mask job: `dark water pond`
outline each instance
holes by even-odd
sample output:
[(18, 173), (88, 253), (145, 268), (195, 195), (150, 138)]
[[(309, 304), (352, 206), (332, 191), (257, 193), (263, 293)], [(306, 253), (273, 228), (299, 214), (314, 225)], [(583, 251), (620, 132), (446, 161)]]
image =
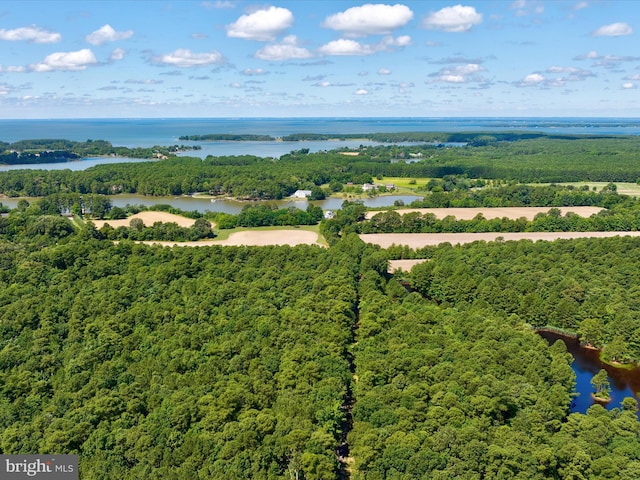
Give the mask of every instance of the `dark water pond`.
[(587, 409), (595, 403), (591, 396), (594, 390), (590, 382), (594, 375), (601, 369), (606, 369), (611, 387), (611, 401), (604, 406), (608, 409), (619, 408), (623, 399), (627, 397), (633, 397), (639, 400), (638, 393), (640, 389), (640, 368), (627, 369), (623, 368), (616, 368), (601, 362), (599, 358), (599, 351), (583, 347), (576, 338), (572, 338), (546, 331), (537, 332), (551, 345), (556, 341), (563, 341), (574, 359), (572, 366), (576, 376), (576, 391), (579, 395), (572, 401), (571, 412), (585, 413)]

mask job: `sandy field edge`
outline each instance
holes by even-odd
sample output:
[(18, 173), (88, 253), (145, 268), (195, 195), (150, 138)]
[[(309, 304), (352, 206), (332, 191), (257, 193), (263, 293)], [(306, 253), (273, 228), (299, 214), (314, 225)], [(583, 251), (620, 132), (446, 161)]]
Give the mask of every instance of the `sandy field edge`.
[[(484, 208), (425, 208), (403, 209), (393, 210), (402, 215), (413, 212), (417, 212), (423, 215), (430, 213), (434, 214), (437, 219), (442, 219), (448, 216), (452, 216), (459, 220), (471, 220), (480, 213), (487, 219), (502, 218), (506, 217), (513, 220), (524, 217), (528, 220), (533, 220), (535, 216), (540, 213), (547, 213), (552, 207), (488, 207)], [(601, 207), (585, 206), (577, 206), (575, 207), (558, 207), (564, 217), (569, 211), (583, 217), (588, 217), (605, 209)], [(365, 219), (370, 219), (376, 214), (382, 211), (370, 211), (365, 214)]]
[(310, 245), (317, 245), (322, 246), (316, 232), (301, 230), (249, 230), (232, 233), (226, 240), (207, 240), (191, 242), (149, 241), (141, 242), (150, 245), (175, 246), (184, 246), (195, 247), (216, 245), (229, 246), (256, 246), (285, 245), (294, 246), (303, 244)]
[(406, 245), (414, 249), (429, 246), (436, 246), (442, 243), (460, 244), (471, 243), (477, 241), (494, 241), (500, 238), (506, 241), (528, 240), (537, 241), (552, 241), (560, 239), (593, 238), (603, 238), (619, 236), (629, 236), (640, 237), (640, 231), (623, 232), (614, 231), (610, 232), (516, 232), (466, 233), (415, 233), (405, 234), (401, 233), (371, 234), (360, 234), (359, 237), (366, 243), (376, 244), (383, 248), (388, 248), (394, 245)]
[(108, 224), (115, 228), (122, 226), (129, 227), (131, 220), (135, 218), (139, 218), (143, 221), (145, 226), (151, 226), (156, 222), (168, 223), (172, 222), (177, 224), (181, 227), (191, 227), (195, 222), (195, 220), (178, 215), (160, 211), (144, 211), (133, 215), (125, 219), (113, 220), (91, 220), (99, 230), (103, 225)]

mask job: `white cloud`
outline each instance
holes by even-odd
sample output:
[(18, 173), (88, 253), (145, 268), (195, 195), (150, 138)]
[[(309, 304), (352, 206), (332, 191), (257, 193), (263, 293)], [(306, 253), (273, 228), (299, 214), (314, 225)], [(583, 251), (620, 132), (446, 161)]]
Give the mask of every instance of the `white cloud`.
[(592, 32), (592, 36), (623, 36), (630, 35), (633, 31), (632, 27), (626, 23), (622, 22), (615, 23), (603, 26)]
[(637, 88), (637, 85), (631, 82), (626, 82), (622, 84), (622, 88), (625, 89), (633, 89)]
[(244, 75), (248, 76), (263, 75), (268, 74), (268, 72), (261, 68), (254, 69), (248, 68), (244, 69), (241, 73)]
[(366, 95), (370, 93), (365, 89), (359, 89), (355, 92), (355, 95)]
[(277, 35), (288, 28), (293, 24), (294, 18), (292, 12), (285, 8), (271, 6), (267, 8), (258, 10), (252, 13), (243, 15), (235, 22), (226, 26), (228, 37), (262, 41), (274, 41)]
[(226, 0), (218, 0), (214, 1), (204, 1), (200, 4), (205, 8), (212, 9), (215, 9), (234, 8), (234, 4), (230, 1)]
[(35, 26), (28, 27), (23, 27), (11, 30), (0, 29), (0, 40), (13, 41), (26, 41), (32, 43), (55, 43), (60, 41), (62, 37), (60, 33), (50, 32)]
[(482, 23), (482, 15), (476, 11), (474, 7), (468, 6), (456, 5), (451, 7), (446, 7), (438, 11), (429, 13), (423, 22), (423, 26), (428, 29), (441, 30), (447, 32), (464, 32), (469, 30), (475, 25)]
[(411, 43), (411, 37), (407, 36), (402, 36), (395, 38), (391, 36), (386, 36), (381, 39), (379, 43), (375, 44), (363, 44), (351, 39), (341, 39), (329, 42), (318, 49), (318, 54), (323, 55), (343, 56), (352, 55), (359, 55), (363, 56), (385, 51), (391, 51), (396, 47), (403, 47)]
[(131, 30), (121, 32), (115, 31), (108, 23), (99, 29), (86, 36), (85, 39), (88, 43), (98, 46), (108, 42), (111, 42), (130, 38), (135, 33)]
[(542, 74), (534, 73), (535, 74), (530, 74), (524, 77), (524, 78), (520, 83), (521, 86), (531, 86), (538, 85), (544, 82), (545, 78)]
[(133, 84), (148, 85), (161, 84), (164, 82), (161, 80), (148, 79), (140, 80), (133, 79), (129, 79), (124, 81), (125, 84)]
[(298, 46), (297, 36), (293, 35), (289, 35), (283, 39), (280, 43), (268, 45), (258, 50), (254, 56), (260, 59), (270, 61), (283, 61), (291, 59), (303, 59), (310, 58), (314, 55), (310, 51), (305, 48)]
[(574, 11), (578, 11), (589, 7), (589, 3), (585, 1), (580, 1), (574, 5), (573, 9)]
[(339, 39), (328, 43), (319, 48), (318, 50), (321, 55), (343, 56), (358, 55), (369, 55), (375, 52), (369, 45), (363, 45), (356, 41), (348, 39)]
[(393, 72), (390, 69), (386, 68), (381, 68), (376, 72), (380, 75), (389, 75)]
[(117, 49), (114, 49), (109, 58), (110, 61), (118, 61), (123, 59), (126, 53), (124, 49), (119, 48), (115, 48)]
[(48, 55), (41, 63), (29, 65), (30, 70), (38, 72), (61, 71), (77, 71), (84, 70), (89, 66), (97, 63), (97, 59), (91, 50), (87, 49), (71, 52), (58, 52)]
[(224, 57), (219, 52), (215, 51), (207, 53), (194, 53), (187, 49), (176, 49), (174, 52), (156, 57), (151, 59), (155, 63), (170, 65), (183, 68), (211, 65), (224, 63)]
[(486, 70), (479, 64), (467, 64), (452, 67), (446, 67), (437, 72), (430, 75), (430, 77), (434, 77), (435, 81), (439, 81), (449, 83), (463, 83), (484, 81), (484, 79), (479, 73)]
[(573, 81), (584, 80), (589, 77), (595, 77), (596, 75), (591, 71), (579, 68), (571, 67), (551, 66), (546, 71), (547, 73), (558, 74), (562, 74), (566, 76), (562, 79), (569, 81)]
[(21, 66), (6, 66), (0, 65), (0, 73), (8, 72), (11, 73), (18, 73), (26, 71), (25, 67)]
[(359, 36), (389, 34), (394, 30), (407, 24), (413, 17), (413, 12), (407, 6), (399, 4), (394, 5), (376, 4), (367, 4), (350, 8), (342, 12), (327, 17), (323, 23), (324, 27), (343, 32), (349, 36)]

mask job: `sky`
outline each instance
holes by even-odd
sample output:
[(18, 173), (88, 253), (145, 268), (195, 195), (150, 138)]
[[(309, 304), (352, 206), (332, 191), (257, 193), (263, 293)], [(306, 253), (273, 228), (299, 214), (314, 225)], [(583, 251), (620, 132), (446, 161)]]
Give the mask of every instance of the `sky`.
[(640, 117), (640, 0), (461, 0), (457, 2), (430, 0), (378, 3), (330, 0), (261, 1), (217, 0), (194, 1), (79, 0), (71, 1), (0, 0), (0, 118), (111, 118), (258, 117)]

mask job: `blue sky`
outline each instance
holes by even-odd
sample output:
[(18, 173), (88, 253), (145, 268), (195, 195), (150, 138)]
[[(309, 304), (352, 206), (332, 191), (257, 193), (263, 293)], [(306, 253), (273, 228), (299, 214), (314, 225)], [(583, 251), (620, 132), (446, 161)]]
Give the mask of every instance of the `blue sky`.
[(216, 117), (413, 116), (423, 117), (508, 116), (557, 116), (640, 117), (640, 0), (534, 0), (442, 2), (434, 0), (376, 3), (330, 0), (309, 0), (262, 2), (226, 0), (186, 1), (55, 1), (0, 1), (0, 118)]

